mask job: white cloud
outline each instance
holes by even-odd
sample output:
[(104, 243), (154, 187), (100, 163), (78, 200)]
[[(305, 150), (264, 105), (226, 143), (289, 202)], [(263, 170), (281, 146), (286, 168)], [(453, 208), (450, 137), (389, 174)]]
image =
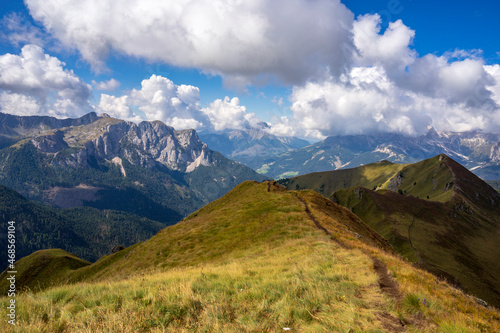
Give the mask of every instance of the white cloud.
[(490, 91), (493, 93), (493, 98), (500, 106), (500, 67), (499, 63), (494, 65), (488, 66), (484, 66), (486, 72), (494, 79), (495, 83), (495, 84), (489, 87)]
[(200, 104), (200, 88), (188, 85), (177, 85), (167, 78), (153, 74), (150, 78), (142, 81), (140, 90), (133, 89), (129, 94), (118, 97), (102, 94), (97, 110), (118, 118), (134, 121), (149, 120), (159, 120), (164, 122), (168, 125), (180, 130), (189, 128), (214, 130), (237, 129), (256, 127), (260, 125), (259, 119), (252, 113), (248, 113), (237, 97), (231, 99), (227, 97), (213, 101), (208, 107), (202, 108)]
[[(449, 103), (448, 96), (436, 97), (398, 87), (389, 77), (382, 67), (356, 67), (340, 80), (330, 79), (320, 82), (311, 82), (301, 87), (295, 87), (291, 96), (293, 119), (282, 119), (273, 126), (277, 131), (285, 129), (296, 134), (321, 138), (332, 135), (357, 134), (364, 134), (378, 132), (390, 132), (414, 135), (424, 133), (431, 124), (440, 130), (459, 131), (478, 129), (498, 131), (500, 127), (498, 108), (488, 108), (481, 104), (471, 105), (465, 100), (460, 103)], [(463, 81), (457, 79), (454, 89), (461, 89)], [(458, 76), (452, 67), (450, 76)], [(472, 74), (459, 72), (467, 78)], [(295, 127), (294, 131), (290, 131), (290, 127)]]
[(141, 111), (143, 119), (150, 120), (160, 120), (170, 125), (175, 123), (179, 127), (184, 128), (184, 126), (192, 126), (198, 130), (202, 124), (207, 123), (201, 119), (203, 115), (199, 110), (199, 88), (192, 86), (183, 85), (179, 86), (175, 84), (167, 78), (160, 76), (152, 75), (151, 78), (142, 81), (140, 90), (133, 89), (130, 95), (130, 104), (136, 106)]
[(400, 21), (390, 23), (387, 29), (382, 33), (380, 26), (381, 21), (379, 15), (365, 15), (359, 17), (353, 24), (353, 37), (356, 48), (354, 55), (354, 65), (348, 74), (337, 76), (330, 76), (322, 80), (311, 80), (304, 85), (295, 85), (290, 98), (293, 117), (280, 119), (273, 126), (273, 131), (281, 133), (292, 133), (320, 138), (331, 135), (382, 132), (396, 132), (413, 135), (425, 132), (428, 126), (432, 125), (441, 130), (460, 131), (479, 129), (496, 132), (500, 132), (500, 88), (500, 71), (498, 66), (485, 66), (478, 50), (467, 51), (455, 50), (440, 56), (429, 54), (421, 57), (410, 47), (415, 33)]
[(242, 84), (255, 80), (262, 79), (262, 75), (270, 75), (287, 82), (301, 82), (328, 67), (333, 73), (341, 72), (351, 58), (345, 51), (353, 47), (350, 38), (353, 15), (339, 0), (292, 1), (284, 0), (192, 0), (166, 1), (144, 0), (139, 3), (134, 0), (124, 0), (119, 2), (107, 0), (68, 1), (52, 0), (25, 0), (26, 4), (32, 16), (43, 24), (47, 30), (69, 47), (78, 49), (84, 59), (91, 63), (95, 69), (105, 68), (104, 61), (111, 49), (117, 50), (125, 54), (184, 67), (194, 67), (210, 73), (221, 74), (228, 80)]
[(231, 99), (226, 96), (224, 100), (218, 99), (213, 102), (206, 108), (202, 109), (202, 112), (207, 115), (210, 120), (212, 127), (217, 131), (228, 129), (241, 129), (245, 128), (258, 127), (260, 122), (254, 113), (247, 113), (245, 106), (240, 105), (240, 100), (236, 96)]
[(109, 79), (111, 80), (105, 81), (97, 82), (93, 80), (92, 83), (97, 90), (106, 91), (113, 91), (119, 88), (120, 86), (120, 82), (113, 78)]
[[(64, 69), (65, 64), (56, 58), (45, 54), (42, 48), (34, 45), (27, 45), (23, 47), (20, 55), (6, 54), (0, 56), (0, 89), (2, 96), (0, 108), (5, 111), (23, 115), (29, 110), (34, 114), (41, 114), (59, 117), (77, 117), (94, 110), (88, 101), (92, 91), (90, 86), (85, 83), (71, 71)], [(19, 106), (12, 105), (13, 101), (19, 101)]]
[(1, 112), (23, 116), (38, 115), (41, 108), (40, 101), (32, 97), (21, 94), (13, 93), (8, 93), (3, 90), (0, 94), (0, 106)]
[(421, 131), (429, 125), (431, 120), (420, 110), (415, 110), (413, 95), (401, 91), (388, 79), (384, 70), (380, 67), (356, 67), (341, 81), (336, 81), (332, 78), (321, 82), (311, 82), (302, 87), (295, 87), (290, 98), (295, 119), (303, 129), (303, 135), (321, 137), (339, 134), (358, 134), (374, 132), (396, 132), (414, 134)]
[(142, 81), (140, 90), (134, 89), (128, 94), (119, 97), (102, 94), (101, 99), (97, 108), (99, 112), (106, 113), (114, 117), (131, 121), (154, 120), (159, 120), (177, 129), (184, 129), (189, 128), (200, 129), (211, 125), (208, 119), (201, 111), (199, 104), (199, 88), (187, 85), (177, 85), (167, 78), (161, 76), (153, 75), (150, 78)]
[[(109, 51), (118, 51), (126, 55), (183, 67), (196, 68), (208, 74), (222, 75), (225, 84), (242, 89), (252, 83), (258, 85), (279, 81), (294, 85), (289, 99), (293, 116), (277, 118), (269, 130), (275, 134), (323, 137), (327, 135), (381, 132), (421, 133), (431, 124), (442, 130), (482, 129), (500, 132), (500, 71), (498, 65), (486, 66), (480, 50), (453, 50), (442, 55), (429, 54), (421, 56), (411, 47), (416, 33), (400, 20), (393, 22), (382, 32), (380, 15), (364, 15), (357, 18), (337, 0), (226, 0), (132, 1), (91, 0), (85, 1), (25, 0), (31, 15), (67, 47), (77, 50), (96, 69), (103, 69)], [(142, 82), (141, 87), (118, 97), (102, 94), (97, 110), (125, 119), (161, 120), (178, 128), (215, 129), (259, 127), (259, 120), (241, 104), (238, 98), (217, 99), (205, 108), (200, 107), (200, 90), (193, 86), (176, 84), (164, 77), (154, 75)], [(21, 55), (0, 55), (0, 102), (3, 109), (19, 113), (39, 108), (39, 113), (72, 116), (90, 109), (88, 101), (92, 89), (70, 71), (64, 69), (64, 64), (32, 45), (27, 45)], [(92, 82), (98, 91), (118, 89), (119, 82), (112, 79), (105, 82)], [(36, 30), (24, 32), (26, 40), (38, 37)], [(22, 29), (18, 19), (12, 18), (12, 31)], [(289, 104), (277, 97), (275, 101), (279, 106)]]
[(101, 94), (100, 102), (96, 109), (97, 112), (101, 113), (105, 113), (115, 118), (138, 122), (142, 120), (139, 116), (135, 115), (130, 107), (129, 102), (129, 96), (125, 95), (120, 97), (117, 97), (105, 94)]
[(409, 64), (413, 62), (416, 56), (416, 52), (409, 48), (416, 33), (402, 23), (401, 19), (390, 23), (384, 34), (380, 34), (381, 28), (381, 19), (378, 14), (372, 15), (368, 14), (357, 18), (353, 25), (354, 44), (357, 50), (355, 57), (357, 64), (365, 66), (374, 65), (382, 65), (388, 70), (403, 70)]

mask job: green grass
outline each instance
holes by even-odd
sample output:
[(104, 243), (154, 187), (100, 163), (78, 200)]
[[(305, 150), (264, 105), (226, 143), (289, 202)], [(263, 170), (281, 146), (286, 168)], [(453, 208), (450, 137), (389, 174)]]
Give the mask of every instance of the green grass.
[(453, 193), (452, 189), (454, 184), (454, 176), (452, 171), (446, 163), (444, 155), (439, 156), (406, 166), (398, 174), (400, 182), (397, 186), (395, 180), (390, 180), (386, 183), (386, 187), (393, 187), (392, 190), (396, 191), (400, 191), (405, 195), (411, 195), (418, 198), (434, 201), (445, 202), (449, 201)]
[(356, 186), (360, 186), (372, 189), (380, 188), (385, 183), (406, 165), (390, 163), (392, 162), (383, 161), (351, 169), (344, 169), (331, 171), (312, 173), (280, 181), (280, 183), (292, 190), (305, 189), (311, 189), (327, 197), (337, 190), (349, 188)]

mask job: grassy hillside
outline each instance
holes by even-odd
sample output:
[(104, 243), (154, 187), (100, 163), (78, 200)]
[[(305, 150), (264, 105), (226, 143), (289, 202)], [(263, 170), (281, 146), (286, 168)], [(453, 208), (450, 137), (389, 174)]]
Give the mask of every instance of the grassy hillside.
[(405, 165), (397, 164), (386, 161), (379, 162), (356, 168), (312, 173), (292, 178), (279, 180), (278, 182), (293, 190), (306, 189), (311, 189), (327, 197), (337, 190), (359, 186), (372, 189), (383, 186), (389, 179), (396, 175)]
[[(471, 298), (429, 274), (413, 267), (393, 254), (383, 239), (348, 210), (311, 191), (288, 191), (272, 183), (245, 182), (227, 195), (192, 214), (180, 223), (163, 230), (151, 239), (104, 258), (93, 264), (74, 269), (64, 268), (64, 275), (52, 270), (54, 287), (35, 293), (31, 291), (17, 297), (18, 325), (12, 328), (1, 322), (5, 331), (45, 331), (49, 332), (80, 331), (121, 332), (141, 331), (160, 332), (249, 332), (260, 331), (273, 332), (285, 330), (307, 332), (329, 331), (375, 332), (388, 331), (494, 332), (500, 330), (500, 314), (495, 310), (482, 307)], [(30, 266), (39, 252), (17, 262), (18, 267)], [(0, 303), (0, 316), (5, 317), (8, 298), (1, 298)], [(52, 255), (55, 262), (60, 251)], [(47, 275), (40, 274), (40, 278), (47, 280)]]
[[(497, 245), (500, 238), (500, 197), (496, 191), (466, 169), (445, 155), (440, 155), (414, 164), (398, 166), (388, 164), (392, 169), (384, 168), (383, 163), (374, 164), (350, 170), (342, 170), (296, 177), (282, 183), (292, 188), (298, 185), (303, 188), (317, 189), (323, 187), (322, 193), (334, 201), (348, 208), (388, 240), (395, 250), (409, 260), (443, 277), (495, 305), (500, 306), (500, 250)], [(360, 176), (371, 171), (379, 172), (380, 176), (378, 186)]]

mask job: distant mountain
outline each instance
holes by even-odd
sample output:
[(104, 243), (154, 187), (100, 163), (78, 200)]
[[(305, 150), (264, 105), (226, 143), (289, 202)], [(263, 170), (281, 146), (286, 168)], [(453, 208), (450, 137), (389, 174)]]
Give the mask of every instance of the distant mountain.
[(285, 178), (314, 172), (352, 168), (384, 160), (399, 163), (414, 163), (441, 154), (446, 154), (466, 167), (482, 178), (489, 180), (500, 180), (500, 135), (483, 133), (477, 131), (456, 133), (446, 132), (439, 132), (431, 128), (425, 136), (411, 137), (395, 134), (359, 135), (330, 137), (320, 142), (282, 154), (282, 155), (254, 168), (259, 169), (261, 173), (272, 178)]
[(279, 137), (265, 131), (265, 129), (255, 129), (233, 130), (227, 130), (215, 133), (204, 133), (202, 131), (199, 135), (201, 140), (206, 143), (212, 149), (220, 152), (225, 156), (240, 162), (254, 169), (257, 169), (272, 160), (273, 156), (277, 156), (292, 150), (304, 147), (310, 144), (308, 141), (293, 137)]
[[(498, 332), (500, 328), (500, 313), (483, 302), (452, 288), (444, 281), (411, 265), (394, 254), (385, 240), (350, 211), (312, 191), (289, 191), (273, 182), (244, 182), (224, 196), (195, 212), (176, 225), (166, 228), (150, 239), (102, 258), (92, 265), (67, 252), (56, 249), (38, 251), (16, 262), (16, 305), (16, 316), (25, 331), (57, 331), (128, 332), (158, 331), (179, 332), (188, 330), (208, 332), (407, 332)], [(9, 288), (7, 272), (0, 274), (0, 293)], [(6, 298), (0, 311), (8, 311)], [(3, 320), (0, 328), (9, 325)], [(28, 286), (30, 293), (22, 293)]]
[(60, 119), (47, 116), (18, 116), (4, 113), (0, 113), (0, 148), (4, 148), (14, 143), (21, 138), (38, 135), (44, 131), (65, 127), (85, 125), (95, 121), (99, 118), (95, 112), (93, 112), (76, 119), (69, 118), (65, 119)]
[(472, 293), (496, 305), (500, 305), (500, 249), (498, 245), (500, 238), (500, 194), (479, 178), (452, 159), (443, 155), (408, 165), (394, 164), (386, 161), (350, 169), (308, 174), (280, 181), (290, 189), (313, 189), (349, 209), (388, 240), (399, 253), (409, 260), (434, 273), (444, 277)]
[(95, 261), (104, 255), (109, 254), (115, 245), (129, 246), (149, 238), (168, 225), (159, 222), (150, 220), (139, 216), (112, 210), (106, 210), (102, 211), (94, 208), (86, 207), (67, 209), (59, 209), (30, 201), (7, 187), (0, 186), (0, 225), (2, 229), (0, 241), (0, 266), (3, 270), (7, 265), (7, 233), (8, 221), (14, 221), (16, 241), (15, 246), (17, 260), (39, 250), (53, 248), (59, 248), (70, 252), (88, 261)]
[(64, 208), (86, 206), (125, 211), (168, 224), (175, 222), (205, 204), (223, 195), (233, 187), (245, 180), (264, 180), (265, 178), (247, 167), (224, 157), (220, 153), (210, 150), (207, 145), (200, 141), (195, 130), (178, 131), (158, 121), (134, 123), (112, 118), (106, 115), (99, 117), (92, 113), (79, 119), (60, 120), (48, 117), (19, 117), (1, 114), (3, 138), (9, 145), (0, 150), (0, 183), (17, 191), (28, 198)]

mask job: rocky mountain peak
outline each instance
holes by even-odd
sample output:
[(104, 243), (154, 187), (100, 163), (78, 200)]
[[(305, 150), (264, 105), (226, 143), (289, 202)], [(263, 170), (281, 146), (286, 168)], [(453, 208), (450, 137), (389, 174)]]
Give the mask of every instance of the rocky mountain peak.
[(159, 163), (172, 170), (184, 172), (190, 172), (202, 165), (209, 166), (212, 162), (212, 153), (206, 144), (201, 142), (195, 130), (188, 130), (178, 131), (160, 121), (145, 121), (138, 124), (117, 119), (104, 115), (98, 116), (94, 112), (77, 119), (59, 119), (51, 117), (23, 117), (0, 113), (0, 136), (18, 138), (29, 138), (33, 145), (42, 153), (55, 154), (72, 147), (71, 153), (59, 155), (56, 164), (74, 167), (81, 166), (86, 167), (91, 159), (111, 162), (120, 160), (133, 164), (151, 168)]
[(211, 165), (211, 153), (206, 144), (201, 142), (195, 130), (176, 131), (171, 127), (159, 121), (149, 122), (144, 121), (138, 124), (130, 122), (122, 122), (108, 125), (103, 133), (89, 143), (85, 148), (104, 159), (111, 160), (117, 157), (128, 160), (132, 164), (153, 167), (155, 163), (159, 163), (173, 170), (184, 172), (190, 172), (200, 165)]

